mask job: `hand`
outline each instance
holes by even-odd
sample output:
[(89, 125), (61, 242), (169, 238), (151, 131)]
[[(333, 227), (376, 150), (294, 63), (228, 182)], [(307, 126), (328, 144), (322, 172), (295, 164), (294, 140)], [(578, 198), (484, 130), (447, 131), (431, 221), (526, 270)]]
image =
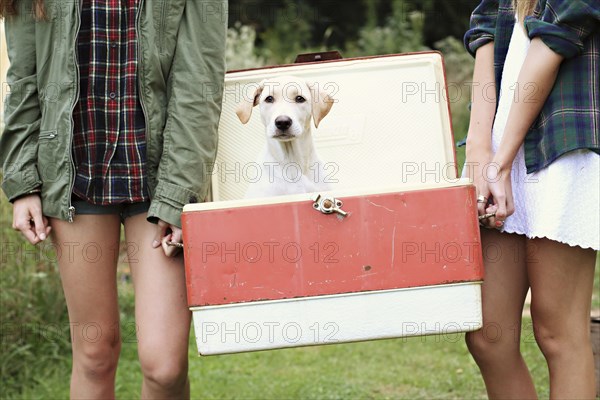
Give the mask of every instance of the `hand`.
[(51, 231), (47, 218), (42, 215), (42, 208), (40, 195), (36, 193), (22, 197), (14, 201), (13, 208), (13, 229), (20, 231), (27, 239), (31, 244), (35, 245), (44, 240), (48, 237)]
[(493, 199), (493, 205), (496, 214), (495, 218), (489, 219), (492, 226), (498, 229), (502, 228), (507, 217), (513, 214), (515, 209), (512, 191), (512, 187), (511, 172), (510, 168), (506, 168), (499, 166), (502, 164), (493, 163), (497, 168), (491, 166), (488, 170), (488, 186)]
[[(467, 157), (465, 166), (466, 172), (466, 176), (470, 178), (476, 188), (477, 197), (482, 196), (489, 200), (492, 197), (488, 186), (487, 171), (493, 157), (493, 154), (489, 146), (481, 146), (479, 147), (471, 146), (471, 150), (467, 152)], [(492, 213), (488, 209), (490, 203), (487, 201), (482, 203), (478, 202), (477, 207), (479, 216), (483, 215), (487, 213)], [(489, 219), (480, 221), (484, 225), (489, 227)]]
[(181, 252), (181, 248), (173, 246), (168, 245), (167, 242), (182, 243), (182, 229), (161, 220), (159, 220), (157, 226), (157, 230), (152, 246), (155, 249), (162, 246), (164, 252), (167, 257), (172, 257)]

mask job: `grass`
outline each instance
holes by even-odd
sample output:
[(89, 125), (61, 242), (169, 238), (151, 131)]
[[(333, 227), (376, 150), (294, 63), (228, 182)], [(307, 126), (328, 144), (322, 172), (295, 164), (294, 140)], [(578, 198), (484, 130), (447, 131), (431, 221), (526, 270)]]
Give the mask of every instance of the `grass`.
[(0, 374), (1, 378), (0, 397), (19, 389), (24, 382), (44, 382), (49, 376), (52, 370), (35, 367), (41, 359), (43, 366), (64, 362), (65, 356), (70, 350), (68, 334), (68, 320), (64, 300), (56, 266), (48, 260), (56, 258), (51, 248), (36, 248), (27, 244), (11, 227), (11, 208), (3, 198), (0, 202), (0, 233), (2, 238), (0, 256)]
[[(477, 367), (464, 346), (464, 335), (458, 334), (292, 349), (222, 356), (198, 357), (192, 333), (190, 340), (190, 378), (192, 385), (192, 399), (273, 399), (292, 398), (335, 399), (350, 398), (373, 399), (466, 399), (485, 398), (485, 388)], [(69, 349), (65, 347), (64, 333), (51, 336), (43, 336), (30, 343), (19, 343), (23, 353), (16, 353), (10, 362), (5, 348), (14, 348), (2, 341), (2, 365), (13, 363), (23, 370), (18, 382), (7, 383), (7, 378), (3, 369), (1, 399), (57, 399), (68, 398), (70, 368)], [(130, 336), (123, 344), (117, 377), (117, 397), (121, 399), (139, 399), (139, 390), (142, 378), (137, 359), (136, 342)], [(522, 337), (522, 349), (532, 373), (541, 398), (548, 398), (547, 372), (545, 363), (534, 341), (530, 319), (525, 318)], [(133, 291), (130, 283), (124, 280), (119, 283), (122, 324), (127, 327), (133, 327)], [(58, 284), (58, 276), (51, 273), (42, 278), (45, 286), (54, 287)], [(36, 286), (33, 291), (20, 295), (23, 299), (36, 294), (41, 288)], [(38, 322), (54, 323), (41, 314)], [(597, 268), (595, 280), (598, 289), (600, 272)], [(3, 303), (2, 314), (3, 325), (7, 314)], [(49, 315), (60, 320), (65, 318), (58, 313)], [(595, 309), (600, 307), (597, 295), (594, 300)], [(24, 271), (34, 268), (29, 264)]]
[[(404, 339), (273, 351), (201, 358), (194, 355), (196, 345), (190, 340), (190, 377), (192, 384), (192, 399), (259, 399), (306, 398), (330, 399), (353, 398), (439, 398), (485, 398), (485, 390), (477, 368), (465, 348), (462, 335), (457, 335)], [(135, 342), (124, 343), (117, 378), (117, 397), (124, 399), (138, 398), (141, 379), (137, 358)], [(52, 375), (35, 385), (26, 385), (18, 398), (31, 399), (68, 398), (69, 362), (62, 362), (55, 367)], [(531, 332), (525, 331), (523, 343), (524, 351), (532, 369), (542, 397), (547, 397), (548, 393), (544, 388), (547, 375), (543, 360), (531, 338)], [(130, 322), (130, 316), (125, 316), (125, 321)]]

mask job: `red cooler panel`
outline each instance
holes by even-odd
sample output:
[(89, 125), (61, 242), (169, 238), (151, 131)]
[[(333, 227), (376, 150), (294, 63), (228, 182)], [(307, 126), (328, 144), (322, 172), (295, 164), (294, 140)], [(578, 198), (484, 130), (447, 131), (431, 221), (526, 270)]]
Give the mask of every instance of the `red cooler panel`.
[(188, 302), (190, 306), (222, 305), (227, 304), (436, 285), (483, 280), (480, 239), (474, 186), (468, 185), (445, 188), (341, 197), (343, 211), (349, 214), (344, 217), (338, 213), (326, 214), (314, 209), (312, 200), (304, 201), (184, 212), (182, 218), (185, 248)]

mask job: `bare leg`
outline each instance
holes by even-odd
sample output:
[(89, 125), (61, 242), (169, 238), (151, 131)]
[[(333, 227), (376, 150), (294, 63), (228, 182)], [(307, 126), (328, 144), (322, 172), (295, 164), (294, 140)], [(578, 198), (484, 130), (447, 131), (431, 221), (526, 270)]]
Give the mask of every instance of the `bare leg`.
[(72, 224), (56, 219), (51, 219), (54, 243), (59, 249), (59, 268), (71, 326), (73, 361), (70, 392), (73, 399), (109, 399), (115, 397), (114, 388), (115, 375), (120, 351), (119, 316), (116, 283), (116, 265), (120, 231), (120, 222), (117, 215), (80, 215)]
[(522, 311), (528, 288), (528, 283), (526, 269), (525, 236), (501, 233), (493, 230), (482, 230), (482, 242), (484, 253), (485, 275), (482, 291), (483, 315), (483, 328), (479, 331), (468, 333), (466, 339), (469, 350), (480, 368), (486, 387), (489, 399), (526, 399), (537, 398), (532, 379), (520, 351), (520, 338)]
[(153, 249), (152, 244), (156, 229), (156, 225), (147, 222), (144, 213), (125, 219), (125, 234), (128, 242), (134, 245), (137, 252), (129, 257), (135, 292), (135, 308), (139, 356), (144, 377), (142, 387), (142, 399), (158, 398), (189, 399), (189, 383), (187, 375), (189, 338), (191, 314), (187, 307), (184, 266), (182, 255), (171, 259), (165, 256), (162, 248)]
[(532, 292), (532, 305), (531, 309), (536, 339), (548, 363), (550, 375), (550, 397), (557, 399), (595, 399), (595, 383), (593, 357), (590, 338), (590, 312), (596, 254), (593, 250), (570, 246), (546, 239), (536, 239), (528, 241), (531, 256), (527, 266)]

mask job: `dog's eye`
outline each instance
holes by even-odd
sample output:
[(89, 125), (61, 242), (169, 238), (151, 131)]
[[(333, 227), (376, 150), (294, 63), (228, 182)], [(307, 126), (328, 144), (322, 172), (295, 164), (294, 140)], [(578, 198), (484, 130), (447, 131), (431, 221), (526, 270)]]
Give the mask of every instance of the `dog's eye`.
[(274, 102), (274, 98), (273, 96), (269, 96), (265, 98), (265, 102), (268, 103), (272, 103)]
[(307, 100), (305, 98), (301, 96), (297, 96), (295, 99), (296, 103), (303, 103)]

